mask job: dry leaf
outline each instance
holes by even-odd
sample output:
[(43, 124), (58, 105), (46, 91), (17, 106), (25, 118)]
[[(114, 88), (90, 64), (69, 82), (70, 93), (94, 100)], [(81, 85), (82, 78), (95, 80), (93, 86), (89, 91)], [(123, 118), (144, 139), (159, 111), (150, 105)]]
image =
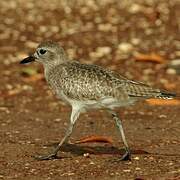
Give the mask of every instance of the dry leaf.
[(140, 61), (146, 61), (144, 62), (148, 61), (146, 62), (150, 61), (148, 62), (162, 63), (166, 63), (166, 60), (161, 56), (155, 53), (145, 54), (139, 53), (135, 53), (134, 56), (135, 60)]
[(81, 139), (76, 141), (74, 144), (91, 143), (94, 142), (107, 143), (112, 144), (113, 142), (111, 138), (102, 136), (93, 135), (91, 136), (85, 137)]
[(156, 99), (149, 99), (145, 101), (147, 102), (147, 103), (151, 105), (180, 105), (180, 100), (174, 99), (170, 100)]

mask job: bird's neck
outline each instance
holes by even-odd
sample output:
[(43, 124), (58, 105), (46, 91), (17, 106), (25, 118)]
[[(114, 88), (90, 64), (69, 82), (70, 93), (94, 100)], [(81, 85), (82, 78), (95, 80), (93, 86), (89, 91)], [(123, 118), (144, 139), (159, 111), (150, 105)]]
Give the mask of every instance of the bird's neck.
[(56, 60), (51, 59), (53, 60), (48, 60), (48, 61), (43, 63), (45, 70), (49, 71), (51, 69), (55, 68), (55, 67), (68, 61), (69, 61), (68, 57), (64, 54), (62, 55), (60, 55), (56, 57)]
[(65, 62), (62, 60), (58, 60), (60, 61), (50, 61), (47, 63), (42, 64), (44, 65), (44, 69), (47, 71), (48, 71), (63, 63)]
[(54, 71), (54, 69), (58, 68), (60, 65), (65, 63), (66, 62), (71, 61), (67, 58), (65, 59), (61, 59), (57, 61), (49, 61), (48, 64), (44, 63), (43, 65), (44, 67), (44, 71), (46, 79), (48, 78), (50, 74)]
[(51, 73), (52, 75), (52, 73), (56, 67), (60, 64), (62, 63), (50, 63), (48, 64), (44, 64), (44, 72), (45, 78), (47, 81), (48, 83), (49, 79)]

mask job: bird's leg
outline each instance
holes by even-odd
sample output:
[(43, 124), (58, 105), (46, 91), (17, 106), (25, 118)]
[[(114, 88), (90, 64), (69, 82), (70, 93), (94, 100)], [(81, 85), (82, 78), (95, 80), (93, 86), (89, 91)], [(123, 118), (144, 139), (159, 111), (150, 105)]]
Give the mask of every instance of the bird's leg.
[(115, 121), (116, 125), (119, 130), (121, 134), (122, 139), (125, 146), (125, 151), (126, 151), (124, 155), (119, 159), (123, 161), (130, 160), (131, 160), (131, 154), (130, 149), (126, 140), (122, 124), (122, 122), (118, 116), (116, 112), (112, 111), (110, 111), (110, 112), (112, 116)]
[(46, 155), (35, 156), (35, 159), (40, 160), (46, 160), (55, 159), (57, 156), (57, 154), (63, 144), (68, 141), (69, 138), (71, 134), (75, 123), (80, 113), (80, 109), (72, 107), (72, 111), (70, 120), (70, 124), (66, 132), (64, 137), (63, 138), (57, 146), (50, 154)]

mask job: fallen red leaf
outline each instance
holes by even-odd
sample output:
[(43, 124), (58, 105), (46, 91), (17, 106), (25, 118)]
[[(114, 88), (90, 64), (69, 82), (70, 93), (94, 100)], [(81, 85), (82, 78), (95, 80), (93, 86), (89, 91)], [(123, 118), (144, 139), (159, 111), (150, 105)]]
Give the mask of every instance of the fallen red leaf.
[(113, 142), (111, 138), (102, 136), (93, 135), (91, 136), (85, 137), (81, 139), (76, 141), (74, 144), (90, 143), (97, 142), (103, 143), (107, 143), (112, 144)]
[(146, 63), (146, 61), (158, 63), (165, 63), (166, 61), (163, 57), (155, 53), (145, 54), (139, 53), (135, 53), (134, 56), (135, 60), (140, 61), (145, 61)]
[(180, 105), (180, 100), (174, 99), (170, 100), (156, 99), (149, 99), (145, 101), (147, 102), (147, 103), (151, 105)]

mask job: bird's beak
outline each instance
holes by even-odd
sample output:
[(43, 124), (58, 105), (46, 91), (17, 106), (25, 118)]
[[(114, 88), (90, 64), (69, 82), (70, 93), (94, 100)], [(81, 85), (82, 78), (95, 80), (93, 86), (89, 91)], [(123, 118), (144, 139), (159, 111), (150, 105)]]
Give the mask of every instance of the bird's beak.
[(25, 64), (30, 62), (35, 61), (35, 56), (32, 55), (26, 58), (21, 61), (20, 60), (20, 64)]

